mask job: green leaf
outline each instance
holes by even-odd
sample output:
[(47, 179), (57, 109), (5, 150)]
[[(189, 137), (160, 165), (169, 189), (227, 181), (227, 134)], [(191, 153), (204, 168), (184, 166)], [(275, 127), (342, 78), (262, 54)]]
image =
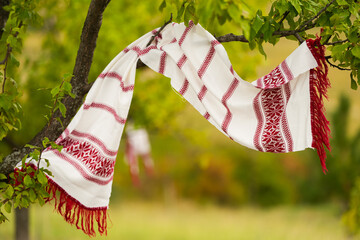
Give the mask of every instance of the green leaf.
[(29, 207), (29, 201), (27, 197), (25, 196), (24, 195), (21, 199), (21, 206), (26, 208)]
[(358, 86), (353, 76), (353, 73), (350, 73), (351, 83), (351, 89), (356, 90), (357, 90)]
[(4, 206), (4, 208), (7, 213), (11, 213), (12, 207), (12, 205), (10, 201), (8, 201)]
[(45, 201), (43, 197), (39, 196), (37, 198), (38, 201), (40, 206), (43, 206), (45, 203)]
[(258, 33), (264, 23), (264, 20), (257, 14), (252, 25), (252, 29), (256, 32), (254, 33)]
[(37, 176), (38, 180), (42, 185), (46, 185), (48, 182), (48, 180), (45, 174), (41, 171), (39, 171)]
[(53, 98), (60, 92), (60, 90), (59, 86), (54, 87), (51, 91), (51, 94)]
[(30, 189), (29, 192), (29, 198), (31, 202), (35, 202), (37, 198), (35, 191), (32, 189)]
[(359, 42), (359, 39), (358, 34), (355, 28), (353, 31), (352, 30), (348, 36), (347, 36), (349, 40), (351, 43), (355, 43)]
[(9, 184), (4, 194), (6, 198), (7, 197), (9, 199), (13, 196), (14, 192), (14, 190), (12, 186), (10, 185)]
[(48, 145), (50, 141), (47, 137), (44, 137), (43, 141), (42, 139), (42, 144), (45, 149)]
[(347, 5), (349, 4), (345, 1), (347, 0), (336, 0), (336, 2), (340, 5)]
[(26, 175), (24, 179), (24, 182), (25, 186), (29, 187), (30, 186), (34, 183), (33, 182), (30, 176), (28, 175)]
[(0, 174), (0, 180), (4, 180), (7, 179), (6, 175), (1, 173)]
[(163, 1), (159, 7), (159, 11), (161, 11), (161, 13), (166, 6), (166, 0), (163, 0)]
[(231, 18), (235, 20), (239, 18), (241, 14), (240, 13), (239, 8), (234, 4), (230, 4), (230, 5), (227, 10)]
[[(187, 2), (184, 2), (181, 6), (177, 13), (177, 17), (176, 21), (179, 22), (183, 21), (182, 20), (182, 17), (185, 10), (185, 3)], [(187, 22), (184, 23), (187, 24)]]
[(61, 113), (64, 118), (66, 117), (66, 109), (65, 105), (61, 102), (57, 103), (60, 104), (58, 106)]
[(354, 46), (356, 47), (352, 48), (351, 52), (355, 57), (360, 58), (360, 46)]
[(55, 149), (59, 151), (60, 152), (63, 148), (63, 146), (61, 145), (59, 145), (54, 142), (50, 142), (50, 144), (53, 150), (54, 149)]
[(300, 4), (299, 0), (290, 0), (290, 2), (295, 9), (296, 9), (297, 13), (298, 13), (300, 14), (302, 10), (301, 3)]
[(72, 91), (72, 84), (71, 86), (70, 82), (64, 82), (63, 85), (63, 89), (64, 89), (66, 93), (68, 93)]
[(186, 8), (185, 10), (184, 17), (184, 22), (188, 24), (188, 22), (192, 19), (194, 19), (195, 15), (195, 6), (194, 8), (193, 4), (189, 4)]
[(258, 42), (258, 49), (261, 54), (265, 57), (266, 60), (267, 56), (263, 48), (262, 43), (263, 42)]

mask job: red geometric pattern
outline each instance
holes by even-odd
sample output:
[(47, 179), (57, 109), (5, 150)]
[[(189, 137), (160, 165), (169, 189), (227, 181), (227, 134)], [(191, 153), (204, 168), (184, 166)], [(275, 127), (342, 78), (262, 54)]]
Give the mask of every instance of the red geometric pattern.
[(260, 87), (264, 89), (279, 87), (285, 83), (285, 79), (278, 65), (277, 67), (268, 74), (264, 76), (264, 77), (257, 80), (257, 87)]
[(286, 108), (288, 97), (284, 95), (283, 91), (288, 91), (285, 86), (271, 89), (262, 89), (254, 99), (254, 109), (258, 120), (258, 124), (254, 138), (254, 145), (259, 151), (268, 152), (274, 152), (278, 153), (291, 151), (293, 147), (293, 143), (286, 116)]
[(96, 149), (93, 145), (88, 142), (76, 140), (68, 137), (58, 143), (63, 146), (62, 152), (63, 151), (77, 159), (77, 160), (93, 174), (100, 177), (106, 178), (112, 175), (114, 170), (115, 161), (115, 157), (109, 158), (102, 155), (100, 151)]

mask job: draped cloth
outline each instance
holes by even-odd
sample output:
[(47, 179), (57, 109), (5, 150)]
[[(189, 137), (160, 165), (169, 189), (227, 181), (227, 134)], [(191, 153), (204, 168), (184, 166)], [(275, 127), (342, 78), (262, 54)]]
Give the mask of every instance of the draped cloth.
[[(82, 106), (66, 129), (55, 142), (63, 147), (61, 152), (49, 148), (43, 152), (42, 157), (49, 160), (50, 164), (48, 168), (53, 174), (49, 179), (49, 192), (59, 213), (64, 216), (65, 220), (81, 229), (90, 236), (94, 236), (96, 225), (100, 234), (106, 234), (107, 214), (117, 152), (133, 95), (136, 67), (139, 59), (150, 68), (170, 78), (172, 87), (181, 95), (203, 116), (220, 131), (231, 139), (249, 148), (265, 152), (283, 153), (297, 151), (307, 148), (315, 148), (318, 152), (324, 173), (326, 171), (325, 160), (326, 156), (324, 146), (329, 148), (329, 124), (325, 117), (322, 100), (329, 84), (324, 56), (324, 49), (320, 44), (319, 39), (305, 41), (280, 64), (268, 74), (250, 83), (241, 79), (234, 70), (224, 48), (212, 35), (199, 25), (190, 22), (188, 26), (176, 23), (168, 24), (155, 38), (150, 45), (146, 46), (151, 38), (159, 29), (153, 30), (135, 41), (118, 54), (98, 77), (89, 92)], [(41, 166), (46, 168), (46, 164), (42, 160)]]

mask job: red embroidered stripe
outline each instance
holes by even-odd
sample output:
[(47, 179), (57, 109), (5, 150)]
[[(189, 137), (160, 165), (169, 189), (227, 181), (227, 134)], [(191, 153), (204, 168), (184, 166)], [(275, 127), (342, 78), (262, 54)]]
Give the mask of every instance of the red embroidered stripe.
[(289, 81), (293, 79), (294, 78), (292, 73), (290, 69), (285, 60), (281, 63), (281, 67), (283, 71), (284, 72), (286, 77), (288, 80)]
[(227, 102), (230, 97), (231, 97), (239, 83), (239, 81), (235, 78), (229, 87), (227, 91), (224, 95), (222, 99), (222, 102), (223, 104), (226, 108), (227, 109), (227, 113), (224, 120), (222, 124), (222, 129), (226, 134), (229, 124), (230, 123), (232, 118), (232, 114), (230, 110), (227, 105)]
[(185, 62), (186, 62), (187, 58), (187, 57), (184, 53), (177, 63), (177, 66), (181, 69)]
[(230, 67), (230, 71), (234, 76), (234, 70), (232, 64)]
[(211, 42), (211, 46), (204, 61), (203, 62), (199, 70), (198, 69), (198, 74), (201, 79), (206, 70), (210, 64), (213, 58), (215, 53), (215, 49), (214, 46), (217, 45), (218, 42), (214, 40), (214, 41)]
[(118, 123), (119, 122), (120, 124), (124, 124), (126, 123), (126, 119), (121, 118), (119, 115), (117, 115), (116, 111), (112, 108), (111, 107), (104, 104), (98, 103), (94, 103), (94, 102), (89, 105), (84, 103), (83, 107), (84, 107), (85, 111), (86, 110), (90, 108), (97, 108), (102, 109), (112, 114)]
[(117, 155), (117, 151), (113, 151), (109, 150), (101, 140), (90, 134), (85, 133), (77, 131), (78, 130), (73, 130), (71, 133), (71, 135), (73, 135), (77, 137), (86, 138), (97, 144), (103, 151), (105, 153), (110, 156), (115, 156)]
[(205, 85), (204, 84), (200, 91), (198, 95), (199, 100), (202, 101), (207, 91), (207, 89)]
[(204, 118), (208, 120), (209, 120), (210, 116), (210, 115), (207, 111), (204, 115)]
[(140, 49), (140, 47), (136, 46), (135, 46), (130, 49), (134, 51), (139, 55), (137, 56), (141, 56), (147, 54), (150, 50), (154, 49), (158, 49), (157, 48), (155, 45), (151, 45), (149, 46), (144, 49)]
[(166, 61), (166, 56), (167, 56), (166, 52), (163, 52), (161, 55), (160, 61), (160, 65), (159, 70), (158, 72), (162, 74), (164, 74), (165, 67)]
[(53, 153), (62, 159), (66, 161), (76, 168), (81, 175), (86, 179), (89, 181), (91, 181), (100, 185), (106, 185), (112, 181), (113, 177), (113, 174), (109, 179), (105, 180), (101, 180), (97, 178), (95, 178), (89, 175), (78, 163), (62, 153), (61, 153), (57, 150), (51, 150)]
[(179, 91), (180, 94), (183, 95), (185, 94), (187, 90), (189, 85), (189, 81), (185, 78), (184, 83), (180, 90)]
[(187, 26), (183, 33), (179, 41), (179, 45), (180, 47), (183, 43), (187, 35), (194, 25), (195, 24), (191, 21), (190, 20), (189, 24), (188, 28)]
[[(264, 151), (269, 152), (288, 152), (287, 146), (292, 148), (292, 141), (286, 118), (286, 107), (287, 103), (286, 96), (283, 95), (283, 87), (276, 88), (261, 90), (254, 100), (254, 108), (258, 121), (257, 129), (254, 138), (254, 144), (261, 152), (260, 141)], [(284, 140), (283, 134), (286, 136)], [(289, 138), (290, 142), (286, 142)]]
[(98, 77), (98, 78), (102, 78), (103, 79), (107, 77), (111, 78), (115, 78), (119, 80), (120, 81), (120, 85), (122, 89), (122, 91), (126, 92), (131, 91), (134, 89), (134, 85), (130, 85), (125, 87), (124, 85), (124, 81), (123, 83), (122, 78), (118, 73), (114, 72), (109, 72), (105, 73), (101, 73)]

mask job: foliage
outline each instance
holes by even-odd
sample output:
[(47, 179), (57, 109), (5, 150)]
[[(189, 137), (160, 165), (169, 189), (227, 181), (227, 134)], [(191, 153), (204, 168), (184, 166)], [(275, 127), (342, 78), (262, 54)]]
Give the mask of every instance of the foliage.
[(11, 213), (12, 208), (27, 208), (30, 204), (37, 203), (41, 205), (45, 204), (45, 199), (49, 197), (49, 195), (46, 190), (48, 180), (45, 174), (50, 175), (51, 177), (51, 172), (44, 168), (35, 168), (31, 165), (26, 163), (26, 158), (30, 157), (39, 163), (41, 158), (41, 149), (35, 147), (35, 149), (29, 156), (25, 156), (22, 161), (21, 170), (17, 169), (12, 173), (8, 176), (3, 175), (5, 174), (0, 174), (0, 190), (0, 224), (8, 219), (4, 212)]
[(0, 141), (7, 135), (9, 131), (16, 130), (21, 126), (21, 122), (19, 118), (19, 114), (21, 110), (21, 106), (18, 102), (19, 93), (17, 87), (17, 81), (13, 80), (13, 75), (9, 69), (12, 68), (19, 67), (19, 62), (15, 56), (21, 52), (22, 46), (22, 40), (27, 27), (30, 24), (37, 24), (41, 22), (36, 10), (37, 1), (26, 1), (17, 0), (9, 2), (11, 3), (3, 9), (9, 12), (9, 16), (5, 26), (2, 31), (2, 35), (0, 41), (0, 53), (4, 54), (4, 58), (0, 63), (1, 65), (0, 80), (2, 84), (0, 99)]
[[(31, 204), (38, 202), (42, 206), (49, 197), (47, 190), (48, 182), (47, 176), (52, 176), (51, 172), (45, 168), (40, 166), (40, 161), (45, 161), (49, 167), (49, 163), (47, 159), (42, 159), (41, 155), (44, 149), (51, 148), (61, 151), (62, 147), (51, 141), (46, 137), (42, 140), (42, 145), (41, 147), (29, 145), (24, 146), (31, 148), (32, 152), (24, 157), (22, 160), (21, 166), (19, 166), (11, 173), (7, 176), (0, 173), (0, 224), (8, 219), (5, 215), (4, 209), (7, 213), (11, 213), (11, 208), (27, 208)], [(59, 86), (54, 87), (51, 91), (53, 102), (53, 106), (50, 107), (50, 113), (49, 117), (45, 116), (48, 120), (49, 124), (53, 121), (54, 112), (58, 109), (65, 118), (66, 109), (61, 100), (65, 95), (75, 96), (71, 93), (72, 87), (69, 82), (71, 75), (67, 73)], [(31, 163), (27, 162), (32, 159)], [(61, 123), (61, 119), (57, 119)]]
[(339, 69), (351, 71), (350, 75), (351, 83), (351, 88), (356, 89), (360, 82), (360, 74), (357, 73), (360, 66), (360, 20), (359, 16), (360, 6), (357, 1), (349, 0), (314, 1), (304, 0), (281, 0), (273, 1), (268, 13), (264, 14), (260, 9), (256, 11), (253, 7), (249, 5), (248, 1), (238, 0), (224, 1), (226, 0), (213, 0), (209, 1), (203, 0), (163, 0), (159, 10), (168, 9), (168, 11), (176, 12), (176, 21), (186, 23), (191, 19), (196, 23), (198, 22), (204, 25), (211, 31), (212, 26), (222, 25), (228, 21), (235, 23), (241, 28), (242, 32), (249, 44), (250, 49), (258, 48), (259, 52), (265, 56), (267, 56), (263, 48), (263, 44), (268, 42), (275, 45), (281, 36), (289, 39), (302, 42), (306, 39), (315, 37), (310, 29), (321, 28), (322, 43), (327, 46), (329, 54), (326, 58), (330, 65)]

